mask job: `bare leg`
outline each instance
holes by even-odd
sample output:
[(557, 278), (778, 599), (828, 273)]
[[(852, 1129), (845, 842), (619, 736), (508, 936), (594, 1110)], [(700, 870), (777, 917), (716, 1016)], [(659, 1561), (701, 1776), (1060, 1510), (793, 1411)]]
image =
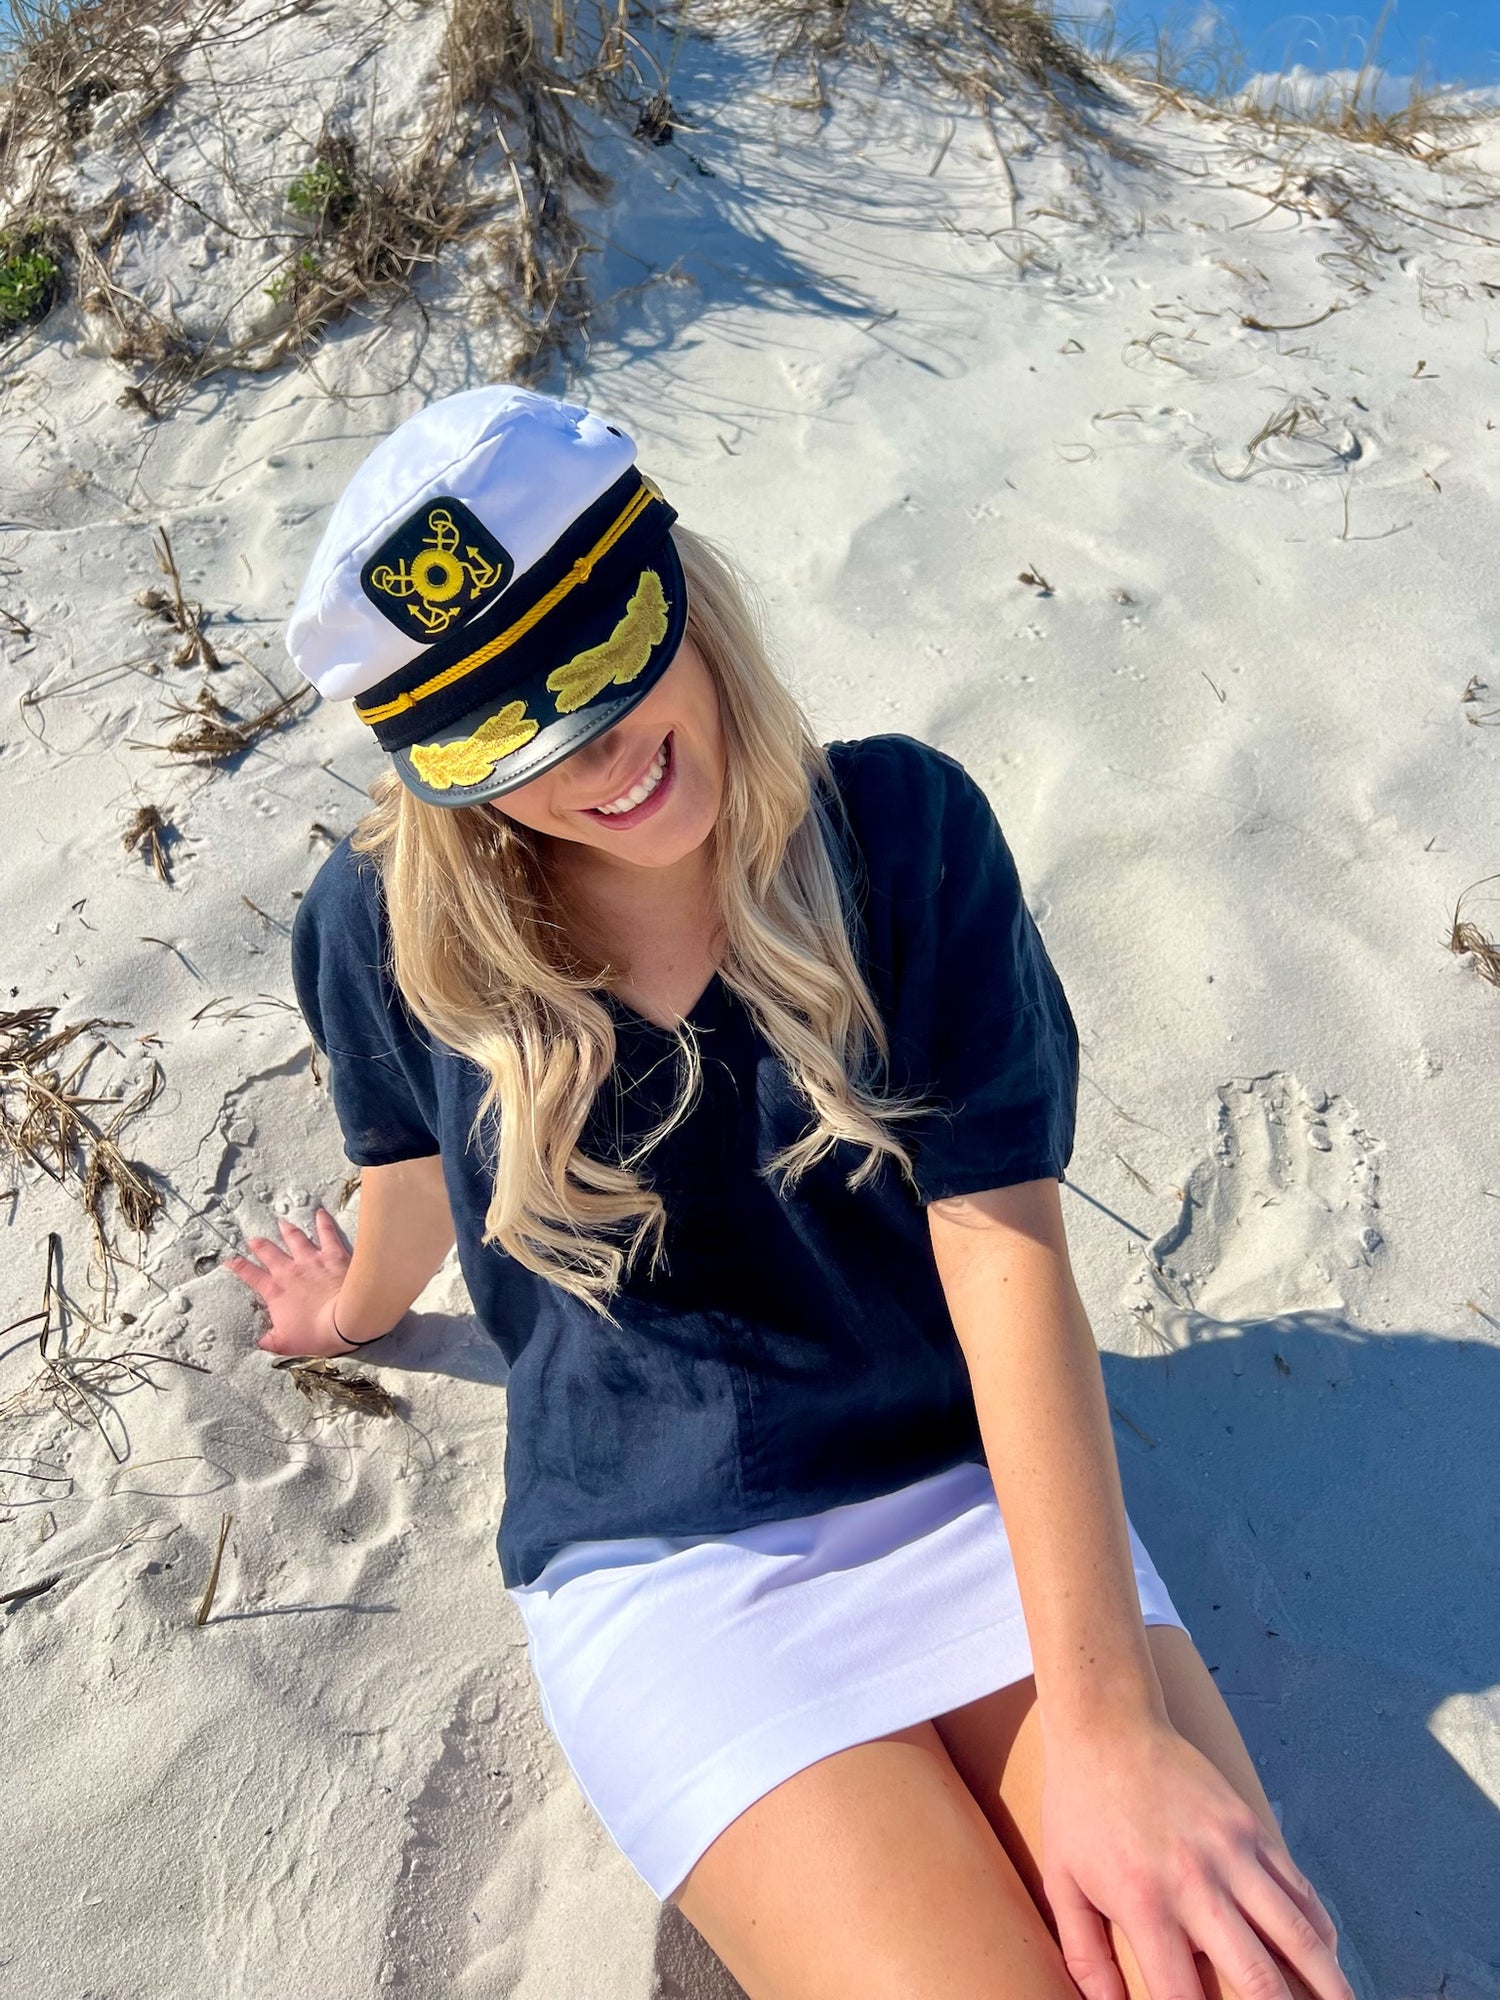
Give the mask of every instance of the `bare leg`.
[[(935, 1726), (953, 1761), (1051, 1928), (1051, 1921), (1041, 1884), (1040, 1835), (1043, 1762), (1034, 1681), (1030, 1678), (936, 1719)], [(1212, 1761), (1270, 1830), (1276, 1831), (1275, 1818), (1234, 1720), (1189, 1635), (1176, 1626), (1152, 1625), (1146, 1631), (1170, 1719), (1177, 1731)], [(1106, 1923), (1130, 2000), (1149, 2000), (1147, 1988), (1127, 1942)], [(1200, 1955), (1196, 1961), (1207, 2000), (1239, 2000)], [(1295, 2000), (1310, 2000), (1307, 1987), (1288, 1968), (1282, 1970)]]
[(955, 1769), (931, 1722), (823, 1758), (776, 1788), (739, 1817), (709, 1848), (673, 1899), (755, 2000), (1078, 2000), (1057, 1946), (999, 1841)]

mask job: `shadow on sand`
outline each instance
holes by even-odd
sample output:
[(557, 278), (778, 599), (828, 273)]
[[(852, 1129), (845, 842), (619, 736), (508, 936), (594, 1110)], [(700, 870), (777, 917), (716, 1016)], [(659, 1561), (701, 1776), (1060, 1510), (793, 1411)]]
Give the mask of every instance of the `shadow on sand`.
[[(1500, 1591), (1494, 1586), (1500, 1538), (1500, 1356), (1489, 1343), (1421, 1332), (1370, 1333), (1333, 1314), (1303, 1312), (1237, 1323), (1189, 1319), (1189, 1344), (1150, 1358), (1103, 1356), (1128, 1509), (1240, 1726), (1296, 1857), (1334, 1910), (1370, 2000), (1481, 2000), (1500, 1991), (1500, 1811), (1443, 1743), (1463, 1749), (1466, 1706), (1489, 1699), (1491, 1730), (1500, 1671)], [(740, 1992), (678, 1912), (662, 1909), (652, 2000), (734, 2000)]]

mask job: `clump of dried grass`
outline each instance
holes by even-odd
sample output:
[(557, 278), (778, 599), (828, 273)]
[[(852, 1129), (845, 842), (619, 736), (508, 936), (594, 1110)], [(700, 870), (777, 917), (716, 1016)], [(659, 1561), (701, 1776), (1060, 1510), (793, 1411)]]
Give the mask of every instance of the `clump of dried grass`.
[(132, 747), (159, 750), (195, 763), (213, 766), (231, 761), (290, 719), (295, 710), (315, 694), (309, 686), (285, 695), (247, 717), (236, 717), (204, 686), (191, 701), (176, 699), (167, 705), (166, 714), (182, 725), (164, 742), (136, 745)]
[[(1, 1336), (29, 1323), (40, 1323), (37, 1339), (38, 1371), (31, 1380), (0, 1402), (0, 1423), (25, 1417), (49, 1407), (72, 1424), (93, 1424), (117, 1463), (123, 1463), (130, 1453), (113, 1397), (139, 1386), (156, 1387), (145, 1364), (155, 1362), (208, 1373), (201, 1363), (151, 1350), (133, 1348), (106, 1354), (89, 1354), (82, 1351), (90, 1333), (99, 1330), (100, 1322), (66, 1293), (62, 1279), (62, 1243), (56, 1232), (49, 1232), (41, 1308), (0, 1331)], [(72, 1339), (75, 1322), (84, 1328), (77, 1346)]]
[[(539, 21), (529, 0), (449, 0), (439, 71), (445, 84), (421, 128), (379, 148), (327, 124), (306, 167), (268, 205), (264, 187), (231, 185), (245, 212), (236, 228), (203, 213), (211, 229), (281, 238), (288, 246), (267, 290), (281, 314), (273, 330), (238, 339), (189, 332), (172, 309), (150, 305), (116, 278), (114, 252), (132, 212), (123, 201), (82, 216), (51, 194), (55, 171), (86, 133), (90, 106), (121, 88), (136, 92), (135, 132), (160, 111), (177, 87), (179, 59), (227, 9), (227, 0), (174, 0), (148, 13), (140, 0), (21, 0), (0, 134), (0, 210), (16, 221), (42, 218), (82, 306), (106, 325), (112, 358), (139, 373), (119, 399), (153, 417), (164, 415), (196, 381), (226, 368), (261, 373), (308, 354), (330, 327), (367, 303), (388, 312), (419, 298), (419, 283), (449, 245), (482, 229), (496, 209), (496, 179), (487, 162), (492, 148), (500, 152), (500, 185), (514, 196), (513, 210), (494, 231), (510, 285), (492, 300), (521, 338), (517, 375), (532, 376), (583, 322), (588, 304), (579, 273), (584, 239), (567, 205), (569, 188), (600, 196), (608, 184), (589, 158), (569, 102), (617, 97), (630, 37), (624, 0), (604, 0), (586, 25), (578, 0), (552, 0)], [(168, 201), (184, 198), (162, 181)]]
[(161, 571), (169, 579), (170, 591), (153, 586), (138, 592), (135, 601), (183, 636), (173, 655), (175, 665), (200, 664), (207, 669), (218, 670), (222, 663), (203, 629), (206, 615), (203, 605), (185, 597), (180, 574), (166, 529), (163, 525), (154, 532), (153, 544)]
[(518, 118), (518, 144), (513, 144), (503, 117), (488, 117), (483, 135), (499, 146), (515, 197), (515, 212), (499, 235), (515, 297), (499, 292), (494, 300), (523, 343), (515, 371), (520, 380), (539, 375), (547, 362), (586, 322), (589, 301), (579, 268), (586, 240), (567, 203), (570, 188), (597, 199), (608, 192), (609, 180), (591, 161), (568, 100), (571, 95), (609, 107), (617, 102), (627, 34), (624, 6), (603, 13), (601, 26), (585, 34), (581, 9), (554, 1), (550, 17), (552, 58), (544, 51), (535, 21), (522, 0), (452, 0), (443, 55), (453, 106), (512, 107)]
[[(488, 148), (497, 149), (514, 210), (495, 233), (511, 287), (492, 296), (522, 342), (511, 372), (520, 380), (534, 375), (587, 317), (587, 297), (578, 272), (585, 240), (567, 205), (570, 188), (600, 197), (609, 184), (589, 158), (568, 100), (600, 96), (619, 63), (620, 24), (612, 17), (601, 37), (579, 35), (576, 9), (551, 11), (552, 58), (523, 0), (451, 0), (438, 68), (445, 84), (425, 126), (403, 150), (377, 160), (347, 133), (325, 128), (308, 169), (287, 189), (288, 206), (310, 227), (292, 243), (270, 293), (286, 311), (285, 327), (250, 364), (260, 370), (307, 352), (327, 329), (370, 300), (389, 307), (416, 299), (418, 282), (449, 244), (477, 230), (495, 206), (494, 191), (474, 169)], [(571, 50), (576, 56), (564, 69), (557, 61)]]
[(1241, 92), (1233, 99), (1236, 112), (1252, 122), (1269, 126), (1280, 136), (1289, 130), (1327, 133), (1352, 142), (1397, 152), (1433, 165), (1449, 156), (1475, 122), (1476, 108), (1461, 93), (1429, 84), (1419, 70), (1413, 74), (1400, 104), (1386, 102), (1387, 73), (1380, 59), (1380, 46), (1396, 0), (1385, 0), (1368, 41), (1362, 46), (1357, 68), (1337, 72), (1313, 86), (1305, 75), (1280, 75), (1269, 86)]
[(1464, 914), (1465, 901), (1475, 889), (1500, 879), (1500, 875), (1491, 875), (1470, 885), (1458, 898), (1452, 918), (1448, 942), (1449, 948), (1455, 955), (1470, 956), (1480, 976), (1500, 988), (1500, 943), (1481, 929), (1475, 921)]
[[(454, 197), (452, 161), (439, 163), (440, 136), (430, 129), (405, 154), (380, 160), (362, 156), (349, 135), (324, 131), (308, 170), (288, 190), (288, 205), (311, 226), (294, 240), (267, 294), (287, 311), (283, 331), (252, 359), (256, 370), (272, 368), (309, 350), (323, 333), (355, 307), (370, 301), (394, 303), (412, 296), (418, 280), (446, 246), (470, 227), (488, 204)], [(326, 188), (327, 199), (309, 200), (310, 189)]]
[(352, 1409), (366, 1415), (388, 1417), (399, 1414), (394, 1399), (384, 1387), (367, 1375), (346, 1373), (332, 1361), (320, 1358), (285, 1357), (274, 1362), (273, 1367), (288, 1371), (297, 1389), (315, 1406), (322, 1402)]
[(1170, 21), (1122, 36), (1112, 7), (1089, 19), (1086, 44), (1101, 68), (1147, 85), (1183, 111), (1220, 111), (1266, 132), (1283, 145), (1318, 133), (1400, 153), (1428, 164), (1439, 164), (1470, 137), (1476, 121), (1490, 112), (1461, 89), (1439, 87), (1415, 72), (1400, 102), (1390, 102), (1387, 73), (1378, 53), (1394, 6), (1387, 0), (1367, 41), (1361, 43), (1357, 63), (1318, 76), (1300, 67), (1251, 80), (1246, 48), (1222, 15), (1203, 33), (1204, 21), (1195, 17), (1185, 33)]
[(144, 804), (137, 808), (122, 836), (122, 846), (130, 853), (141, 852), (154, 869), (160, 881), (167, 886), (171, 886), (171, 865), (168, 843), (176, 831), (153, 804)]
[(126, 1024), (94, 1018), (56, 1028), (56, 1006), (36, 1006), (0, 1014), (0, 1149), (17, 1172), (30, 1166), (76, 1194), (88, 1216), (106, 1300), (117, 1252), (110, 1233), (113, 1219), (139, 1234), (150, 1231), (162, 1211), (165, 1198), (148, 1169), (127, 1157), (119, 1144), (123, 1127), (152, 1103), (164, 1084), (160, 1066), (153, 1059), (147, 1079), (133, 1094), (95, 1094), (86, 1088), (86, 1075), (107, 1044), (98, 1031)]
[(130, 96), (129, 125), (139, 130), (156, 116), (178, 87), (180, 58), (215, 16), (226, 10), (224, 0), (41, 0), (8, 0), (6, 30), (0, 52), (0, 189), (14, 210), (25, 211), (44, 195), (57, 165), (88, 132), (96, 106), (122, 93)]
[(181, 84), (181, 58), (232, 0), (9, 0), (0, 47), (0, 205), (7, 243), (21, 246), (46, 269), (40, 295), (24, 318), (38, 317), (73, 291), (111, 323), (122, 359), (146, 353), (177, 356), (194, 345), (175, 323), (113, 283), (107, 258), (130, 212), (119, 200), (89, 217), (75, 213), (53, 193), (56, 177), (89, 133), (97, 107), (109, 99), (124, 99), (124, 108), (112, 121), (117, 138), (143, 130), (157, 117)]
[(1047, 0), (776, 0), (699, 0), (698, 10), (711, 21), (754, 21), (771, 31), (781, 56), (805, 60), (810, 83), (807, 105), (822, 108), (829, 102), (823, 68), (826, 59), (838, 56), (883, 65), (906, 60), (938, 79), (990, 118), (1000, 108), (1034, 131), (1037, 114), (1118, 152), (1118, 141), (1092, 115), (1106, 101), (1101, 76), (1076, 40), (1065, 29)]

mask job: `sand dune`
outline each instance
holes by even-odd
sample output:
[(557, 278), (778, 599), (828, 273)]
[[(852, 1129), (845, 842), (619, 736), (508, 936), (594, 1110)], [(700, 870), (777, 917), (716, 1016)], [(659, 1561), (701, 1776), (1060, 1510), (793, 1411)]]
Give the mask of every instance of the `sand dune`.
[[(1105, 1362), (1130, 1510), (1238, 1716), (1296, 1854), (1340, 1919), (1351, 1978), (1366, 2000), (1500, 1995), (1500, 1624), (1494, 1436), (1500, 1405), (1500, 992), (1448, 941), (1460, 893), (1500, 869), (1500, 670), (1494, 666), (1500, 349), (1500, 123), (1437, 162), (1195, 110), (1117, 81), (1074, 131), (1020, 94), (993, 121), (914, 73), (830, 62), (823, 110), (756, 34), (657, 32), (680, 128), (658, 147), (585, 106), (579, 126), (613, 191), (572, 192), (594, 307), (588, 334), (541, 377), (623, 420), (686, 521), (725, 540), (758, 578), (787, 670), (827, 737), (905, 729), (958, 755), (990, 790), (1082, 1029), (1085, 1077), (1067, 1217)], [(494, 1552), (506, 1403), (496, 1355), (446, 1273), (367, 1373), (396, 1400), (391, 1418), (311, 1400), (254, 1348), (254, 1303), (216, 1265), (244, 1234), (341, 1196), (348, 1170), (291, 996), (286, 942), (297, 895), (359, 810), (378, 757), (351, 714), (307, 701), (217, 767), (160, 749), (205, 694), (242, 719), (295, 690), (279, 631), (329, 505), (369, 444), (426, 397), (507, 372), (539, 343), (499, 306), (515, 185), (493, 132), (463, 169), (494, 205), (421, 281), (427, 313), (360, 311), (276, 367), (285, 249), (218, 227), (305, 171), (326, 114), (398, 141), (432, 116), (445, 86), (438, 10), (346, 6), (260, 18), (245, 6), (143, 138), (106, 98), (57, 180), (77, 206), (128, 202), (119, 280), (242, 363), (169, 389), (75, 300), (15, 337), (4, 360), (4, 902), (13, 1007), (105, 1023), (76, 1042), (91, 1095), (161, 1088), (119, 1134), (166, 1200), (149, 1236), (110, 1223), (122, 1259), (107, 1299), (76, 1186), (22, 1166), (5, 1207), (10, 1313), (40, 1311), (55, 1231), (68, 1304), (7, 1334), (0, 1370), (4, 1590), (27, 1590), (0, 1621), (9, 1746), (0, 1979), (5, 2000), (276, 1994), (707, 2000), (730, 1989), (594, 1824), (540, 1718)], [(137, 599), (169, 587), (153, 537), (162, 528), (220, 668), (173, 657), (193, 635)], [(169, 824), (166, 882), (121, 836), (147, 804)], [(232, 1517), (208, 1622), (196, 1623), (225, 1514)], [(1493, 882), (1466, 907), (1497, 937)], [(160, 415), (118, 399), (144, 380)]]

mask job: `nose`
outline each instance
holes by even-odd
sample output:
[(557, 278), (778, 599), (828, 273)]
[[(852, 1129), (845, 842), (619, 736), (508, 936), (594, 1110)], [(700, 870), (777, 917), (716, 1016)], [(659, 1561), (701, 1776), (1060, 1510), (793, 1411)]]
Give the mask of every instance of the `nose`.
[(597, 767), (608, 765), (625, 745), (624, 723), (618, 723), (584, 745), (578, 761)]
[(579, 749), (569, 762), (580, 780), (591, 788), (628, 755), (628, 744), (623, 724), (617, 724)]

